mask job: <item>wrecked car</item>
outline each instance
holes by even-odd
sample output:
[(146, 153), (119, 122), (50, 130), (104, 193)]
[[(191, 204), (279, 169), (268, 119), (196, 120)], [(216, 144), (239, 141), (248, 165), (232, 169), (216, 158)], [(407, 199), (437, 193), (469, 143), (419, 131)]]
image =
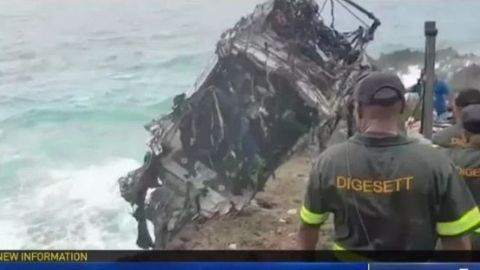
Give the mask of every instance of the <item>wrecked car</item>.
[[(146, 125), (146, 130), (152, 134), (143, 166), (118, 180), (122, 197), (135, 207), (134, 216), (138, 222), (138, 245), (143, 248), (163, 249), (174, 236), (187, 224), (216, 216), (240, 211), (252, 201), (278, 167), (294, 153), (308, 146), (318, 152), (323, 150), (334, 133), (346, 119), (345, 108), (353, 85), (358, 78), (372, 69), (367, 60), (364, 48), (372, 39), (379, 22), (373, 15), (351, 1), (341, 0), (331, 1), (331, 15), (336, 2), (349, 10), (353, 9), (372, 20), (371, 24), (363, 24), (349, 32), (339, 32), (322, 17), (322, 9), (314, 0), (272, 0), (257, 6), (252, 14), (243, 18), (232, 28), (223, 33), (216, 47), (215, 60), (199, 78), (193, 90), (174, 97), (172, 112)], [(153, 232), (148, 231), (147, 220), (153, 222)]]

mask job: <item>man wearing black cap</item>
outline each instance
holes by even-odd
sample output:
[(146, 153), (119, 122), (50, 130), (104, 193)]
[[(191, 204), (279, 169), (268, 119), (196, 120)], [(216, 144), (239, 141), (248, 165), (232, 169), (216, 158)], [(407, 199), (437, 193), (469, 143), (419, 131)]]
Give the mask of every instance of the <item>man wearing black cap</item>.
[[(462, 110), (462, 122), (461, 124), (464, 130), (464, 137), (466, 141), (464, 148), (454, 148), (447, 150), (454, 162), (458, 167), (461, 175), (465, 180), (473, 195), (477, 203), (480, 204), (480, 105), (470, 105)], [(478, 228), (472, 236), (472, 249), (476, 250), (480, 250), (480, 231)]]
[(434, 250), (438, 237), (442, 238), (443, 249), (470, 249), (470, 239), (463, 236), (480, 226), (480, 212), (466, 185), (459, 175), (454, 165), (444, 152), (430, 145), (420, 144), (401, 135), (398, 123), (405, 105), (404, 96), (405, 89), (399, 78), (393, 74), (374, 72), (360, 81), (354, 93), (356, 119), (358, 128), (358, 133), (345, 142), (328, 148), (317, 159), (313, 166), (300, 214), (302, 223), (299, 233), (299, 246), (304, 249), (315, 249), (318, 239), (318, 229), (327, 219), (329, 213), (334, 213), (335, 237), (334, 250)]
[(476, 104), (480, 104), (480, 90), (473, 88), (469, 88), (460, 90), (455, 99), (453, 110), (456, 121), (456, 124), (450, 127), (444, 129), (435, 134), (432, 139), (433, 143), (443, 147), (461, 147), (465, 146), (466, 141), (463, 135), (462, 124), (461, 125), (462, 112), (461, 114), (462, 109), (470, 105)]

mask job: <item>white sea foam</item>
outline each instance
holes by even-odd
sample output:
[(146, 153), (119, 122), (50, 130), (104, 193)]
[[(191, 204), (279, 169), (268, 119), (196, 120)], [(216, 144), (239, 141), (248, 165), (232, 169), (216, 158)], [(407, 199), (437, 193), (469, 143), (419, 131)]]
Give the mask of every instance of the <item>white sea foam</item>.
[(48, 181), (39, 181), (28, 188), (21, 189), (18, 194), (11, 199), (2, 201), (0, 207), (2, 218), (0, 222), (0, 249), (135, 249), (136, 225), (135, 220), (129, 214), (131, 210), (129, 206), (120, 196), (116, 180), (122, 175), (140, 165), (137, 161), (129, 159), (112, 159), (100, 165), (94, 165), (83, 168), (67, 168), (51, 170), (46, 170), (44, 177), (31, 174), (32, 178), (43, 178)]
[(407, 72), (403, 73), (398, 73), (399, 76), (405, 86), (406, 87), (410, 87), (414, 85), (417, 81), (420, 76), (421, 72), (421, 69), (419, 65), (410, 65), (412, 66), (408, 66)]

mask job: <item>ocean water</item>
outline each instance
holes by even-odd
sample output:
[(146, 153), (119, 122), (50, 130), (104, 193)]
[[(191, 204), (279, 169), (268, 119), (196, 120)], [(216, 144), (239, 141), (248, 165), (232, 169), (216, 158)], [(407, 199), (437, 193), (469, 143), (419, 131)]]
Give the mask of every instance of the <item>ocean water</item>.
[[(148, 137), (142, 126), (151, 119), (169, 111), (171, 97), (192, 87), (197, 77), (211, 58), (217, 40), (222, 31), (231, 26), (243, 15), (248, 14), (260, 0), (223, 1), (209, 0), (41, 0), (0, 0), (0, 125), (0, 249), (34, 249), (39, 248), (62, 249), (122, 249), (135, 248), (136, 224), (130, 214), (130, 206), (120, 198), (116, 181), (118, 177), (139, 166), (144, 153), (147, 149), (144, 143)], [(374, 56), (406, 48), (423, 48), (423, 20), (436, 20), (439, 30), (438, 47), (452, 46), (463, 52), (477, 52), (480, 47), (480, 24), (475, 22), (480, 0), (463, 0), (460, 6), (457, 1), (437, 0), (364, 0), (359, 2), (382, 20), (382, 25), (368, 51)], [(335, 22), (341, 29), (356, 21), (343, 11), (338, 13)], [(418, 68), (412, 67), (408, 74), (401, 74), (405, 82), (415, 81)]]

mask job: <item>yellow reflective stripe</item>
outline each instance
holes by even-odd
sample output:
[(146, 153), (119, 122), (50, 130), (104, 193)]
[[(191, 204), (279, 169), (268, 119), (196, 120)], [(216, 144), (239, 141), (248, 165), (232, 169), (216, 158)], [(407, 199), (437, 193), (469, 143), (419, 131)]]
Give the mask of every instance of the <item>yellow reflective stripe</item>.
[(333, 243), (332, 249), (335, 251), (344, 251), (347, 250), (338, 244), (337, 243)]
[(328, 218), (328, 213), (322, 214), (320, 214), (314, 213), (310, 211), (304, 206), (302, 206), (300, 213), (300, 218), (301, 216), (302, 221), (308, 224), (317, 225), (324, 223)]
[(480, 212), (477, 206), (469, 211), (459, 219), (455, 221), (449, 222), (437, 223), (437, 234), (444, 236), (452, 236), (461, 234), (467, 232), (476, 226), (480, 224)]
[(361, 262), (371, 261), (371, 260), (365, 257), (356, 254), (348, 250), (336, 243), (333, 243), (332, 250), (334, 251), (335, 257), (341, 261), (349, 262), (356, 261), (363, 261)]

